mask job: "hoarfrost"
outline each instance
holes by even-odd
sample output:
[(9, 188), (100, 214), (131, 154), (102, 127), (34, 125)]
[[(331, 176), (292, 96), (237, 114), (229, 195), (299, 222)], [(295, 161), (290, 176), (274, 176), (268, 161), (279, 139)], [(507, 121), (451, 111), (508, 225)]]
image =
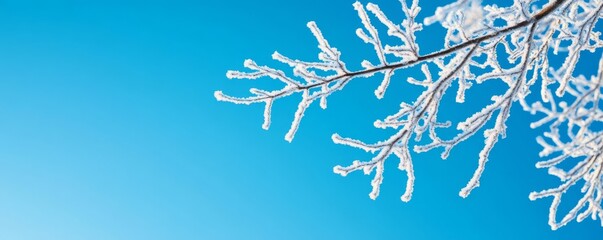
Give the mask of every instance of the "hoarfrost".
[[(293, 141), (306, 109), (318, 99), (321, 108), (325, 109), (330, 95), (344, 88), (351, 80), (384, 74), (374, 94), (379, 99), (383, 98), (396, 72), (412, 66), (420, 66), (424, 80), (406, 77), (407, 83), (425, 88), (412, 103), (402, 102), (399, 109), (392, 114), (374, 123), (375, 128), (393, 128), (396, 132), (385, 140), (372, 143), (333, 134), (332, 139), (335, 143), (359, 148), (375, 155), (369, 160), (356, 160), (347, 166), (335, 166), (333, 171), (343, 176), (359, 170), (367, 174), (374, 174), (369, 195), (371, 199), (377, 198), (383, 181), (384, 164), (391, 156), (399, 159), (398, 169), (407, 173), (406, 191), (400, 199), (405, 202), (411, 199), (415, 178), (409, 144), (411, 140), (418, 141), (427, 133), (428, 143), (414, 146), (412, 151), (423, 152), (442, 147), (442, 159), (447, 158), (454, 147), (483, 130), (484, 146), (477, 156), (477, 166), (473, 175), (459, 193), (460, 197), (467, 197), (478, 187), (491, 151), (499, 140), (506, 136), (506, 122), (516, 101), (525, 111), (545, 116), (530, 125), (533, 129), (548, 126), (550, 130), (535, 140), (543, 147), (539, 157), (557, 156), (537, 163), (537, 168), (546, 168), (563, 182), (558, 187), (531, 193), (530, 199), (553, 197), (548, 222), (554, 230), (573, 220), (581, 221), (588, 217), (603, 219), (602, 201), (603, 197), (603, 132), (596, 124), (603, 124), (603, 112), (600, 104), (603, 85), (603, 56), (599, 62), (598, 75), (589, 78), (574, 73), (584, 51), (595, 52), (603, 47), (601, 33), (594, 28), (602, 16), (603, 0), (550, 0), (545, 3), (535, 0), (515, 0), (511, 6), (484, 5), (478, 0), (459, 0), (437, 9), (434, 15), (426, 18), (420, 23), (416, 19), (421, 9), (417, 0), (408, 5), (405, 0), (400, 0), (405, 19), (400, 23), (395, 23), (386, 16), (376, 4), (355, 2), (353, 6), (357, 12), (363, 27), (356, 30), (357, 36), (374, 49), (378, 62), (362, 61), (360, 70), (348, 70), (338, 49), (331, 46), (315, 22), (308, 22), (308, 27), (318, 42), (318, 61), (295, 60), (275, 52), (272, 56), (274, 60), (287, 64), (293, 69), (293, 76), (289, 76), (282, 71), (247, 60), (243, 64), (250, 72), (228, 71), (227, 77), (233, 79), (253, 79), (268, 77), (282, 82), (283, 88), (275, 90), (250, 89), (251, 96), (240, 98), (215, 91), (216, 100), (242, 104), (265, 103), (263, 129), (270, 127), (271, 107), (276, 100), (299, 93), (302, 97), (289, 130), (285, 136), (286, 141)], [(438, 113), (443, 97), (454, 82), (459, 85), (455, 100), (460, 103), (467, 101), (465, 92), (487, 81), (502, 81), (507, 88), (502, 94), (492, 96), (482, 109), (456, 124), (457, 134), (450, 139), (441, 138), (437, 129), (450, 127), (452, 122), (438, 120)], [(424, 26), (438, 23), (447, 30), (443, 49), (429, 53), (421, 53), (415, 33), (422, 30)], [(562, 196), (571, 187), (581, 182), (583, 196), (559, 222), (556, 217)], [(399, 39), (398, 43), (384, 43), (375, 23), (382, 24), (387, 30), (387, 35)], [(529, 103), (526, 97), (539, 81), (539, 101)], [(583, 159), (567, 170), (558, 167), (560, 163), (573, 158)], [(563, 63), (557, 67), (548, 60), (551, 55), (563, 57)], [(494, 127), (485, 129), (486, 123), (494, 120)]]

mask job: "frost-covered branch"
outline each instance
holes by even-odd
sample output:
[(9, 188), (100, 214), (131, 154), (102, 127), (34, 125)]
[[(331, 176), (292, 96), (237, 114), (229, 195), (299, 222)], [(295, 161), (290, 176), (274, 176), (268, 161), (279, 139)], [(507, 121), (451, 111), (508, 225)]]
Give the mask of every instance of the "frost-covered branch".
[[(555, 144), (544, 143), (542, 139), (537, 140), (545, 146), (542, 156), (559, 151), (571, 157), (583, 156), (593, 164), (580, 165), (580, 169), (564, 173), (562, 180), (571, 186), (578, 179), (586, 179), (586, 173), (580, 175), (582, 167), (599, 167), (601, 159), (601, 131), (593, 130), (592, 123), (601, 121), (602, 113), (598, 102), (601, 85), (573, 75), (583, 50), (593, 52), (603, 47), (602, 34), (594, 29), (602, 14), (603, 0), (550, 0), (546, 3), (536, 0), (515, 0), (511, 6), (481, 5), (480, 0), (459, 0), (436, 10), (436, 14), (418, 23), (417, 17), (421, 9), (417, 0), (413, 0), (410, 5), (404, 0), (400, 0), (404, 20), (400, 23), (393, 22), (373, 2), (365, 5), (358, 2), (353, 4), (363, 26), (355, 31), (359, 38), (374, 49), (377, 62), (363, 61), (359, 70), (349, 70), (341, 57), (341, 53), (330, 45), (314, 22), (307, 24), (318, 43), (319, 53), (317, 62), (291, 59), (276, 52), (272, 55), (275, 60), (289, 65), (293, 71), (292, 77), (280, 70), (258, 65), (251, 60), (246, 60), (245, 65), (251, 72), (228, 71), (227, 78), (250, 79), (270, 77), (283, 83), (283, 87), (276, 90), (250, 89), (252, 96), (241, 98), (230, 96), (216, 90), (215, 96), (218, 100), (242, 104), (265, 103), (263, 129), (269, 129), (271, 108), (275, 100), (299, 93), (302, 97), (289, 130), (285, 137), (286, 141), (292, 141), (306, 109), (317, 99), (325, 110), (328, 96), (342, 89), (353, 79), (370, 77), (381, 73), (383, 77), (374, 94), (378, 99), (382, 99), (395, 73), (408, 67), (419, 66), (426, 79), (405, 78), (409, 84), (425, 87), (423, 91), (412, 103), (403, 102), (395, 113), (375, 122), (374, 127), (396, 129), (395, 133), (386, 139), (373, 144), (333, 134), (332, 138), (335, 143), (356, 147), (375, 154), (372, 159), (365, 161), (357, 160), (348, 166), (336, 166), (333, 171), (343, 176), (361, 169), (366, 175), (375, 171), (370, 196), (374, 200), (379, 194), (386, 160), (393, 155), (400, 159), (399, 169), (407, 173), (406, 191), (401, 197), (404, 202), (411, 199), (415, 179), (409, 145), (411, 140), (420, 141), (426, 132), (429, 139), (429, 143), (413, 146), (414, 152), (423, 152), (442, 147), (442, 159), (447, 158), (454, 147), (478, 133), (483, 132), (484, 145), (478, 156), (478, 163), (474, 174), (458, 195), (466, 197), (478, 186), (490, 153), (498, 140), (506, 135), (506, 123), (514, 103), (518, 101), (525, 110), (544, 113), (548, 116), (532, 125), (551, 124), (551, 132), (544, 135)], [(451, 121), (438, 121), (438, 112), (444, 95), (453, 83), (457, 83), (456, 102), (466, 102), (466, 90), (487, 81), (502, 81), (507, 87), (503, 94), (491, 96), (492, 103), (484, 103), (484, 108), (455, 125), (459, 132), (451, 139), (443, 139), (438, 133), (438, 129), (452, 126)], [(435, 22), (447, 29), (444, 45), (440, 50), (422, 55), (416, 33)], [(568, 137), (572, 138), (571, 147), (558, 137), (558, 127), (565, 122), (571, 130), (580, 125), (580, 131), (568, 130)], [(540, 101), (529, 106), (526, 99), (534, 85), (540, 88)], [(530, 195), (533, 199), (553, 195), (558, 202), (565, 188)], [(557, 111), (555, 100), (566, 98), (568, 94), (576, 98), (576, 102), (569, 106), (559, 103), (563, 111)], [(387, 35), (397, 39), (398, 43), (385, 43), (375, 23), (385, 28)], [(561, 66), (552, 66), (549, 59), (550, 54), (566, 57)], [(568, 222), (564, 219), (558, 226), (553, 219), (557, 207), (553, 202), (551, 225), (554, 229)], [(493, 118), (494, 127), (483, 129)], [(601, 207), (601, 197), (591, 205)], [(541, 167), (553, 167), (548, 162), (537, 165)], [(592, 182), (593, 191), (600, 195), (597, 187)], [(553, 95), (550, 86), (557, 86)], [(543, 104), (550, 104), (551, 108), (544, 108)], [(570, 221), (575, 215), (569, 214)]]
[[(350, 172), (362, 169), (368, 175), (373, 169), (377, 169), (372, 183), (373, 189), (369, 196), (374, 199), (378, 196), (379, 188), (383, 178), (383, 166), (386, 159), (392, 154), (396, 155), (400, 160), (399, 169), (407, 172), (408, 179), (405, 194), (400, 198), (404, 201), (409, 201), (411, 197), (414, 183), (414, 176), (412, 166), (412, 160), (409, 153), (408, 144), (409, 140), (413, 133), (419, 138), (429, 125), (433, 128), (438, 127), (448, 127), (451, 123), (437, 123), (436, 117), (441, 98), (451, 82), (461, 69), (464, 69), (466, 64), (476, 49), (477, 45), (473, 45), (465, 54), (457, 54), (449, 64), (452, 71), (444, 75), (434, 83), (429, 84), (429, 88), (421, 94), (413, 106), (403, 103), (401, 111), (389, 117), (384, 122), (376, 121), (375, 127), (386, 127), (401, 128), (398, 132), (385, 141), (370, 145), (356, 140), (339, 137), (337, 134), (333, 135), (333, 141), (336, 143), (357, 147), (371, 152), (380, 151), (372, 160), (365, 162), (356, 161), (350, 166), (346, 167), (336, 166), (333, 171), (344, 176)], [(423, 125), (419, 124), (420, 120), (424, 121)]]
[[(580, 222), (590, 215), (594, 220), (599, 217), (603, 226), (603, 210), (601, 204), (603, 197), (603, 180), (602, 176), (603, 160), (603, 130), (600, 126), (597, 131), (595, 124), (603, 124), (603, 111), (601, 107), (603, 84), (603, 58), (601, 58), (597, 75), (588, 79), (583, 76), (568, 79), (568, 83), (564, 88), (573, 98), (573, 103), (569, 104), (563, 101), (557, 104), (552, 97), (548, 109), (540, 102), (535, 103), (528, 109), (534, 113), (542, 113), (546, 116), (530, 126), (536, 128), (549, 123), (550, 130), (544, 134), (545, 138), (539, 137), (537, 142), (545, 148), (539, 153), (543, 158), (557, 153), (557, 156), (545, 161), (538, 162), (535, 167), (542, 168), (548, 168), (550, 174), (558, 177), (563, 183), (558, 187), (530, 193), (530, 199), (534, 200), (545, 197), (554, 197), (550, 208), (549, 223), (554, 230), (565, 225), (570, 221), (575, 219)], [(580, 192), (585, 193), (576, 205), (557, 223), (557, 211), (564, 193), (581, 180), (585, 180)], [(571, 162), (574, 166), (567, 171), (557, 166), (565, 162)], [(566, 133), (561, 135), (559, 127), (566, 128)], [(555, 79), (563, 77), (554, 74)], [(564, 134), (570, 140), (563, 140)], [(579, 161), (574, 163), (575, 159), (582, 159)]]

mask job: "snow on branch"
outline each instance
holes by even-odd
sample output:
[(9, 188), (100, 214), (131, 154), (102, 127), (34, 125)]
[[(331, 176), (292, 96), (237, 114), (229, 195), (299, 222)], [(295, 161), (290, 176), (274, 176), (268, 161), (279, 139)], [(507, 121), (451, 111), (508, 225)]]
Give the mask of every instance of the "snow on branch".
[[(375, 128), (394, 128), (396, 132), (386, 139), (375, 143), (366, 143), (357, 139), (342, 137), (336, 133), (331, 138), (336, 143), (362, 149), (376, 155), (369, 160), (354, 160), (351, 165), (334, 167), (334, 172), (343, 176), (360, 169), (366, 174), (374, 173), (370, 198), (378, 198), (386, 160), (393, 156), (399, 159), (398, 168), (407, 174), (406, 190), (401, 199), (408, 202), (411, 198), (415, 179), (409, 144), (412, 140), (419, 142), (427, 132), (429, 143), (413, 146), (413, 152), (423, 152), (442, 147), (442, 159), (446, 159), (455, 146), (478, 133), (484, 133), (484, 146), (478, 155), (477, 168), (465, 187), (458, 194), (465, 198), (478, 186), (491, 152), (498, 140), (506, 136), (506, 123), (515, 102), (519, 102), (523, 109), (535, 113), (545, 113), (545, 117), (531, 125), (535, 128), (549, 123), (550, 131), (537, 140), (543, 146), (542, 157), (559, 152), (561, 156), (538, 163), (537, 167), (545, 167), (564, 182), (560, 187), (530, 194), (532, 199), (554, 196), (549, 223), (554, 230), (575, 218), (580, 222), (587, 214), (602, 217), (601, 201), (603, 197), (600, 172), (603, 159), (603, 133), (594, 126), (602, 122), (603, 114), (600, 103), (602, 70), (599, 66), (599, 74), (589, 80), (582, 76), (575, 77), (574, 71), (584, 50), (594, 52), (603, 47), (602, 34), (594, 29), (602, 15), (603, 0), (550, 0), (546, 3), (536, 0), (515, 0), (512, 6), (482, 5), (480, 0), (459, 0), (437, 9), (435, 15), (425, 18), (421, 24), (417, 19), (420, 9), (418, 0), (414, 0), (409, 4), (404, 0), (400, 0), (404, 20), (400, 24), (389, 19), (376, 4), (355, 2), (353, 6), (359, 17), (363, 27), (356, 30), (357, 36), (374, 49), (378, 62), (362, 61), (358, 70), (348, 70), (337, 48), (332, 47), (314, 22), (309, 22), (308, 27), (318, 42), (318, 62), (292, 59), (275, 52), (272, 56), (274, 60), (287, 64), (292, 68), (293, 76), (289, 76), (282, 71), (257, 64), (251, 60), (246, 60), (244, 65), (250, 72), (229, 71), (226, 76), (231, 79), (253, 79), (268, 77), (279, 81), (284, 85), (278, 90), (250, 89), (251, 97), (234, 97), (216, 90), (215, 95), (217, 100), (241, 104), (263, 103), (265, 107), (263, 129), (269, 129), (271, 108), (275, 100), (297, 94), (302, 95), (290, 129), (285, 136), (286, 141), (292, 141), (299, 127), (305, 111), (316, 99), (324, 110), (327, 106), (327, 98), (354, 79), (382, 76), (374, 95), (379, 99), (383, 98), (395, 72), (414, 66), (419, 66), (426, 79), (406, 78), (407, 83), (425, 88), (413, 102), (401, 102), (398, 111), (374, 123)], [(438, 120), (438, 113), (443, 97), (452, 84), (457, 84), (456, 101), (460, 103), (466, 102), (465, 91), (486, 81), (502, 81), (507, 87), (503, 94), (491, 96), (491, 102), (483, 104), (484, 108), (455, 125), (459, 133), (451, 139), (443, 139), (438, 133), (438, 129), (452, 127), (452, 122)], [(438, 51), (421, 54), (417, 34), (424, 26), (438, 23), (447, 30), (444, 46)], [(559, 223), (554, 220), (562, 193), (581, 179), (585, 180), (584, 197)], [(555, 166), (568, 158), (585, 158), (570, 171), (561, 170)], [(528, 105), (526, 98), (539, 80), (540, 101)], [(385, 43), (375, 23), (385, 27), (387, 35), (396, 39), (397, 43)], [(560, 66), (554, 66), (549, 59), (550, 54), (565, 58)], [(559, 127), (566, 123), (568, 142), (564, 142), (559, 135)], [(570, 105), (564, 102), (555, 103), (570, 96), (576, 100)], [(486, 124), (492, 121), (494, 126), (485, 130)], [(589, 209), (577, 214), (587, 205)]]

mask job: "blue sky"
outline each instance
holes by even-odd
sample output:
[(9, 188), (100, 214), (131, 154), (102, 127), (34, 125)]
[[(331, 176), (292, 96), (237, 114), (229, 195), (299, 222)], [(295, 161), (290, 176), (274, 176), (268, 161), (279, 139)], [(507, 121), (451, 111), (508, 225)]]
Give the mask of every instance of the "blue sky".
[[(219, 90), (235, 95), (245, 93), (249, 87), (273, 86), (270, 80), (246, 81), (227, 80), (224, 73), (230, 69), (241, 69), (244, 58), (252, 58), (261, 64), (273, 64), (269, 57), (274, 50), (295, 58), (312, 60), (316, 58), (316, 43), (304, 24), (314, 19), (332, 45), (340, 49), (350, 68), (358, 68), (360, 60), (366, 56), (373, 57), (371, 48), (355, 37), (354, 30), (361, 25), (349, 1), (171, 1), (9, 1), (0, 1), (0, 191), (0, 239), (12, 240), (29, 239), (114, 239), (528, 239), (594, 239), (603, 234), (600, 224), (589, 219), (580, 224), (574, 222), (553, 233), (547, 224), (549, 199), (530, 202), (528, 192), (556, 186), (557, 180), (534, 167), (540, 147), (533, 141), (538, 132), (530, 130), (527, 123), (535, 119), (516, 106), (509, 122), (508, 136), (493, 151), (480, 187), (466, 200), (457, 196), (474, 170), (482, 138), (477, 136), (453, 150), (448, 160), (439, 160), (439, 151), (413, 155), (417, 180), (412, 201), (404, 204), (399, 197), (404, 192), (405, 174), (396, 169), (395, 158), (388, 162), (380, 197), (375, 201), (368, 199), (371, 177), (356, 173), (343, 177), (332, 173), (332, 167), (371, 156), (361, 151), (332, 144), (330, 137), (333, 132), (370, 141), (379, 140), (392, 133), (372, 128), (373, 121), (394, 112), (400, 101), (412, 99), (420, 89), (409, 87), (402, 80), (406, 73), (398, 72), (383, 101), (377, 101), (372, 93), (379, 83), (374, 79), (358, 79), (330, 98), (327, 111), (313, 105), (308, 111), (292, 144), (282, 140), (292, 120), (299, 95), (277, 102), (273, 109), (273, 124), (269, 132), (261, 129), (263, 106), (242, 106), (214, 101), (213, 92)], [(444, 104), (442, 114), (454, 120), (462, 119), (488, 102), (487, 91), (468, 91), (467, 105)], [(417, 36), (423, 39), (422, 53), (437, 49), (442, 43), (429, 35), (443, 31), (435, 27)], [(397, 14), (399, 7), (395, 0), (378, 1), (386, 13)], [(423, 16), (434, 11), (434, 1), (423, 1)], [(473, 88), (496, 89), (496, 83)]]

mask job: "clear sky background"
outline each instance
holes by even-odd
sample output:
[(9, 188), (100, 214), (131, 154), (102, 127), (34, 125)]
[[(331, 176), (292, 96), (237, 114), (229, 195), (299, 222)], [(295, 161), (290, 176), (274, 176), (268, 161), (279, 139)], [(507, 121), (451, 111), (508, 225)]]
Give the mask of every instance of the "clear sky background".
[[(274, 49), (293, 58), (315, 60), (317, 52), (316, 43), (304, 24), (315, 19), (332, 45), (339, 48), (351, 69), (358, 69), (362, 58), (375, 59), (371, 48), (355, 37), (354, 30), (361, 25), (349, 0), (333, 1), (316, 0), (298, 1), (257, 0), (253, 1), (26, 1), (0, 1), (0, 240), (69, 240), (240, 239), (600, 239), (603, 235), (600, 223), (589, 219), (580, 224), (574, 222), (555, 232), (546, 224), (550, 199), (529, 202), (528, 193), (558, 185), (557, 179), (534, 167), (540, 147), (533, 141), (539, 131), (530, 130), (527, 123), (536, 119), (516, 106), (509, 121), (508, 137), (495, 147), (479, 187), (465, 200), (457, 195), (475, 169), (483, 138), (479, 135), (459, 146), (445, 162), (439, 159), (439, 151), (413, 155), (417, 179), (412, 202), (400, 202), (406, 180), (405, 173), (396, 170), (397, 158), (388, 161), (380, 197), (375, 201), (368, 199), (371, 177), (356, 172), (344, 178), (332, 173), (332, 167), (372, 156), (361, 151), (332, 144), (330, 137), (334, 132), (368, 141), (381, 140), (393, 132), (373, 128), (371, 123), (397, 110), (400, 101), (415, 99), (420, 89), (404, 83), (405, 76), (419, 76), (416, 70), (397, 72), (384, 100), (378, 101), (372, 94), (380, 79), (358, 79), (330, 98), (327, 111), (311, 106), (292, 145), (283, 140), (300, 97), (295, 95), (274, 105), (272, 127), (268, 132), (261, 129), (263, 105), (243, 106), (214, 101), (214, 90), (241, 96), (251, 87), (275, 87), (271, 80), (245, 81), (226, 80), (225, 73), (228, 69), (242, 69), (243, 59), (252, 58), (262, 65), (280, 66), (269, 59)], [(454, 105), (452, 93), (443, 106), (442, 119), (460, 120), (489, 103), (489, 93), (502, 92), (501, 85), (494, 83), (474, 87), (467, 95), (468, 104)], [(418, 35), (422, 54), (442, 47), (441, 28), (435, 26)], [(378, 1), (387, 14), (400, 16), (399, 3), (393, 0)], [(433, 13), (436, 1), (423, 1), (421, 18)], [(582, 72), (594, 73), (593, 65), (579, 68)], [(599, 53), (583, 57), (594, 60)]]

